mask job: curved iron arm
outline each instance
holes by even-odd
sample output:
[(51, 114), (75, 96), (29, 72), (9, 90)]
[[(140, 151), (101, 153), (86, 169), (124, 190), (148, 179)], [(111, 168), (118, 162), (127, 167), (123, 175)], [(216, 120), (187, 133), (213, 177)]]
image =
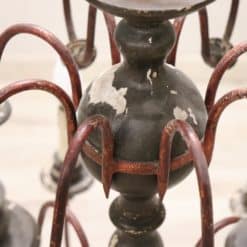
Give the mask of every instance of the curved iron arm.
[(67, 122), (67, 127), (68, 139), (70, 143), (70, 140), (73, 136), (77, 128), (77, 125), (75, 112), (73, 104), (70, 99), (68, 95), (64, 92), (65, 91), (55, 84), (44, 80), (22, 80), (24, 81), (19, 81), (12, 83), (5, 87), (1, 89), (0, 90), (0, 103), (4, 102), (6, 100), (10, 97), (19, 93), (30, 90), (40, 90), (48, 92), (56, 97), (62, 104), (65, 110)]
[[(247, 89), (238, 89), (229, 92), (219, 99), (215, 105), (212, 108), (209, 115), (206, 128), (204, 140), (203, 140), (202, 144), (207, 160), (208, 164), (210, 164), (212, 157), (214, 148), (216, 132), (218, 123), (221, 116), (226, 107), (232, 103), (238, 100), (243, 99), (247, 97)], [(175, 170), (180, 168), (183, 164), (190, 162), (192, 159), (191, 154), (187, 152), (187, 153), (184, 154), (179, 156), (172, 160), (172, 165)]]
[(70, 181), (71, 174), (75, 166), (78, 156), (82, 149), (82, 146), (85, 142), (92, 131), (97, 128), (100, 128), (102, 136), (102, 181), (104, 189), (106, 196), (108, 196), (111, 184), (112, 174), (111, 168), (112, 164), (113, 156), (113, 138), (111, 130), (110, 125), (107, 119), (99, 115), (97, 115), (87, 119), (84, 123), (82, 123), (79, 127), (75, 134), (70, 143), (69, 148), (66, 154), (59, 181), (56, 195), (55, 210), (54, 210), (52, 231), (51, 238), (51, 247), (60, 247), (62, 235), (64, 220), (65, 211), (68, 198), (68, 192)]
[(1, 59), (4, 49), (11, 38), (18, 34), (24, 33), (31, 34), (40, 38), (49, 44), (53, 48), (54, 48), (67, 68), (70, 77), (72, 90), (72, 94), (73, 102), (76, 109), (79, 104), (82, 94), (81, 87), (81, 83), (79, 74), (77, 70), (77, 66), (69, 51), (56, 36), (47, 30), (35, 25), (29, 24), (18, 24), (10, 27), (3, 32), (0, 36), (0, 59)]
[[(219, 222), (214, 225), (214, 234), (215, 234), (226, 227), (232, 224), (234, 224), (238, 222), (241, 218), (237, 217), (230, 217), (226, 218)], [(195, 246), (196, 247), (202, 247), (202, 240), (200, 239)]]
[(212, 197), (207, 161), (205, 156), (200, 142), (197, 136), (191, 126), (187, 123), (183, 121), (179, 120), (171, 120), (166, 126), (163, 130), (161, 139), (160, 148), (159, 158), (160, 160), (158, 178), (158, 183), (160, 198), (163, 198), (168, 187), (169, 179), (169, 175), (171, 167), (171, 148), (173, 139), (176, 132), (179, 132), (181, 136), (185, 142), (193, 158), (193, 163), (195, 167), (196, 171), (199, 190), (200, 195), (201, 209), (201, 219), (202, 239), (203, 247), (214, 247), (213, 226), (213, 214)]
[(236, 61), (238, 57), (247, 51), (247, 42), (244, 42), (237, 45), (225, 54), (225, 55), (218, 64), (215, 69), (209, 81), (208, 87), (207, 87), (205, 99), (205, 103), (208, 113), (210, 112), (214, 104), (215, 99), (217, 90), (220, 82), (225, 72), (228, 68), (232, 64)]
[(173, 65), (174, 67), (176, 63), (176, 59), (178, 47), (179, 42), (182, 30), (186, 17), (184, 16), (182, 17), (176, 18), (173, 23), (173, 27), (176, 35), (176, 40), (174, 45), (167, 59), (167, 63)]
[[(69, 208), (66, 209), (65, 219), (67, 222), (71, 224), (75, 231), (77, 235), (81, 245), (81, 247), (89, 247), (89, 244), (85, 233), (81, 226), (79, 221), (77, 218)], [(54, 208), (55, 204), (54, 202), (50, 201), (51, 202), (47, 202), (41, 207), (38, 218), (39, 235), (41, 238), (41, 235), (45, 218), (47, 213), (47, 210), (50, 208)]]
[(115, 17), (109, 13), (103, 12), (104, 18), (105, 18), (105, 22), (107, 27), (109, 39), (111, 52), (112, 64), (113, 65), (119, 63), (121, 60), (120, 53), (116, 44), (114, 37), (114, 32), (116, 28), (116, 24)]
[(215, 138), (217, 127), (219, 120), (220, 117), (227, 106), (236, 101), (247, 97), (247, 89), (237, 89), (239, 90), (235, 90), (231, 91), (225, 95), (220, 99), (218, 101), (211, 110), (209, 116), (206, 129), (204, 142), (203, 144), (206, 155), (208, 162), (209, 163), (210, 163), (212, 156), (215, 142)]

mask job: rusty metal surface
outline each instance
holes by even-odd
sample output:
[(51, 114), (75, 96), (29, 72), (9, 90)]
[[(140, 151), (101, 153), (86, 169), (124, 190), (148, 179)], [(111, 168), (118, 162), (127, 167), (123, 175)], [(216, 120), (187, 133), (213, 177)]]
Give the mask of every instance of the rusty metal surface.
[(112, 134), (108, 120), (101, 116), (94, 116), (94, 117), (87, 119), (84, 123), (80, 125), (78, 129), (70, 143), (68, 151), (66, 155), (60, 178), (56, 195), (55, 209), (54, 211), (52, 232), (51, 239), (51, 247), (56, 247), (60, 246), (61, 242), (63, 227), (63, 221), (67, 202), (68, 198), (68, 192), (70, 181), (70, 177), (83, 144), (86, 140), (92, 131), (96, 128), (100, 128), (102, 135), (102, 172), (102, 181), (105, 192), (108, 196), (111, 182), (111, 168), (113, 153), (113, 139)]
[(81, 89), (81, 83), (78, 71), (75, 62), (71, 56), (69, 51), (56, 36), (47, 30), (35, 25), (29, 24), (18, 24), (10, 27), (5, 30), (5, 31), (1, 33), (0, 38), (0, 60), (2, 56), (5, 48), (10, 39), (18, 34), (24, 33), (33, 35), (38, 37), (45, 41), (54, 48), (59, 55), (66, 67), (70, 76), (72, 89), (72, 95), (75, 108), (78, 106), (82, 94)]
[(10, 97), (19, 93), (30, 90), (40, 90), (48, 92), (53, 95), (60, 101), (63, 106), (65, 110), (67, 123), (67, 127), (68, 139), (70, 140), (74, 133), (77, 127), (76, 117), (75, 114), (75, 110), (72, 102), (69, 97), (60, 87), (53, 83), (43, 80), (22, 80), (24, 81), (20, 81), (12, 83), (5, 87), (1, 89), (0, 90), (0, 103), (4, 102), (6, 100)]
[[(89, 244), (85, 233), (81, 226), (80, 222), (79, 221), (72, 211), (67, 207), (66, 209), (65, 218), (66, 225), (69, 224), (72, 226), (75, 232), (76, 233), (81, 245), (81, 247), (89, 247)], [(54, 208), (55, 204), (53, 201), (49, 201), (42, 205), (42, 206), (39, 213), (37, 223), (38, 221), (39, 235), (41, 238), (41, 235), (45, 218), (47, 214), (48, 209), (53, 208)], [(69, 246), (68, 243), (66, 243), (66, 246)]]
[(176, 132), (179, 132), (186, 144), (193, 158), (193, 162), (196, 171), (199, 190), (200, 195), (201, 209), (201, 220), (202, 242), (203, 247), (214, 247), (213, 226), (213, 213), (212, 196), (209, 176), (208, 171), (208, 166), (207, 161), (205, 156), (200, 142), (197, 136), (191, 126), (185, 122), (178, 120), (173, 120), (167, 124), (162, 133), (161, 141), (160, 146), (160, 153), (159, 158), (160, 160), (159, 171), (157, 175), (158, 185), (158, 189), (161, 200), (163, 198), (168, 187), (170, 169), (171, 165), (170, 157), (172, 141)]
[[(219, 222), (217, 222), (214, 226), (214, 234), (215, 234), (221, 230), (228, 226), (236, 223), (240, 221), (242, 219), (238, 217), (236, 217), (232, 216), (234, 217), (229, 217), (224, 219)], [(202, 241), (201, 239), (196, 243), (195, 247), (200, 247), (204, 246), (202, 245)]]
[(216, 67), (209, 81), (209, 83), (206, 91), (205, 102), (206, 107), (208, 111), (209, 112), (210, 112), (214, 103), (218, 87), (222, 78), (224, 74), (231, 64), (235, 62), (238, 57), (243, 54), (247, 51), (247, 42), (243, 42), (238, 45), (237, 45), (232, 49), (228, 52), (225, 55)]

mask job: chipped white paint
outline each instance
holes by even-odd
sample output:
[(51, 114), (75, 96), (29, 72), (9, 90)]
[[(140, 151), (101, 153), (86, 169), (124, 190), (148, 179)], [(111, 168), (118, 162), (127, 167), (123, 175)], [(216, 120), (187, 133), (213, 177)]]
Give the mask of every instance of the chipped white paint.
[(170, 94), (177, 95), (179, 93), (175, 90), (170, 90)]
[(191, 108), (188, 108), (189, 115), (192, 119), (194, 124), (197, 125), (198, 125), (198, 123), (194, 114)]
[(90, 99), (89, 103), (92, 104), (105, 103), (111, 105), (116, 112), (116, 114), (121, 114), (125, 112), (127, 103), (125, 96), (127, 92), (128, 88), (122, 88), (118, 89), (113, 86), (114, 76), (115, 71), (120, 67), (120, 64), (116, 64), (118, 65), (114, 65), (111, 69), (107, 71), (101, 76), (92, 83), (92, 86), (89, 92)]
[(148, 41), (151, 45), (153, 41), (151, 36), (148, 40)]
[(119, 240), (117, 234), (114, 234), (114, 235), (111, 240), (109, 246), (110, 247), (114, 247), (118, 244)]
[(156, 71), (153, 71), (151, 75), (152, 78), (157, 78), (158, 74)]
[(15, 209), (16, 205), (15, 203), (11, 202), (7, 205), (7, 209), (11, 211)]
[(185, 121), (188, 117), (188, 113), (180, 108), (181, 107), (176, 106), (173, 110), (173, 114), (175, 118), (175, 119), (180, 120), (181, 120)]
[(152, 83), (151, 73), (152, 75), (152, 71), (150, 68), (147, 72), (147, 78), (151, 85), (152, 87), (153, 81)]

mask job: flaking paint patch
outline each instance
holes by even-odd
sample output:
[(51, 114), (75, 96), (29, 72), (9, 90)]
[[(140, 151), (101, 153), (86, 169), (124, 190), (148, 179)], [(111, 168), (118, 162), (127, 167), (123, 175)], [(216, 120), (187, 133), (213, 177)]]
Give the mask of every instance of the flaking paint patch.
[(177, 106), (173, 109), (173, 114), (175, 118), (175, 119), (179, 120), (183, 120), (183, 121), (187, 120), (188, 116), (188, 113), (184, 110)]
[(10, 210), (11, 211), (15, 209), (16, 205), (15, 203), (11, 202), (10, 202), (7, 207), (9, 211)]
[(170, 94), (177, 95), (179, 93), (175, 90), (170, 90)]
[(194, 124), (197, 125), (198, 125), (198, 123), (194, 114), (191, 108), (188, 108), (189, 115), (192, 119)]
[(115, 247), (118, 243), (119, 241), (117, 233), (116, 235), (115, 233), (111, 240), (109, 246), (110, 247)]
[(92, 83), (92, 86), (89, 92), (90, 99), (89, 102), (91, 104), (105, 103), (108, 104), (113, 107), (114, 110), (116, 110), (116, 115), (121, 114), (125, 112), (127, 103), (125, 96), (127, 92), (128, 88), (122, 88), (118, 89), (113, 86), (115, 71), (119, 68), (121, 64), (116, 64), (118, 65), (115, 65), (109, 70), (102, 75)]

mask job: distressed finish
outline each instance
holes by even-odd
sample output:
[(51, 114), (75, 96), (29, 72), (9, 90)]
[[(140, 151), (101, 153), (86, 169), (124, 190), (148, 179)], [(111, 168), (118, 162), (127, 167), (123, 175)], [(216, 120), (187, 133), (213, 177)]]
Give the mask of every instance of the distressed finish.
[[(93, 82), (82, 99), (78, 111), (79, 124), (95, 114), (100, 114), (108, 118), (114, 137), (114, 152), (112, 161), (119, 165), (121, 161), (129, 162), (129, 167), (123, 165), (123, 171), (119, 172), (119, 167), (109, 163), (109, 170), (102, 177), (102, 172), (106, 171), (104, 167), (97, 166), (102, 162), (100, 156), (102, 144), (102, 138), (97, 130), (93, 131), (88, 138), (88, 143), (84, 147), (88, 152), (83, 153), (83, 158), (88, 169), (95, 177), (102, 181), (106, 195), (108, 196), (110, 185), (122, 195), (114, 201), (110, 210), (110, 216), (117, 229), (110, 242), (110, 246), (138, 246), (143, 245), (143, 241), (147, 242), (152, 246), (164, 246), (156, 230), (165, 218), (165, 212), (163, 207), (155, 196), (157, 189), (157, 183), (156, 176), (161, 179), (163, 175), (160, 166), (154, 166), (154, 162), (159, 161), (160, 143), (160, 137), (164, 126), (173, 119), (186, 121), (192, 125), (199, 138), (203, 138), (206, 125), (207, 115), (203, 101), (199, 93), (191, 81), (181, 72), (173, 67), (163, 63), (174, 43), (175, 38), (172, 26), (168, 21), (164, 22), (164, 19), (185, 14), (205, 5), (211, 1), (188, 1), (184, 2), (154, 1), (132, 1), (127, 3), (123, 1), (88, 1), (105, 11), (125, 17), (118, 25), (115, 34), (117, 44), (124, 58), (124, 62), (114, 66)], [(169, 186), (177, 184), (187, 176), (193, 167), (190, 163), (185, 163), (176, 170), (171, 170), (169, 182)], [(184, 153), (186, 147), (180, 136), (176, 135), (171, 152), (172, 158)], [(160, 182), (159, 190), (162, 198), (163, 195), (162, 186)], [(212, 238), (205, 238), (213, 245)], [(94, 162), (96, 157), (98, 152), (98, 162)], [(208, 221), (213, 220), (208, 214)], [(146, 213), (150, 208), (150, 214)]]

